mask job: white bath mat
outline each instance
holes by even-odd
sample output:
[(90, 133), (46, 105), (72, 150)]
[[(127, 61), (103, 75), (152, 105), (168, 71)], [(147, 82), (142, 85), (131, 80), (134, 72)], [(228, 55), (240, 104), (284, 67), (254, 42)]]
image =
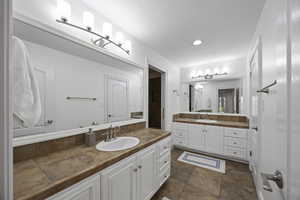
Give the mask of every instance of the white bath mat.
[(179, 158), (178, 157), (178, 161), (179, 161), (193, 165), (204, 168), (208, 169), (222, 173), (225, 173), (225, 160), (223, 160), (211, 157), (193, 153), (187, 152), (183, 152)]

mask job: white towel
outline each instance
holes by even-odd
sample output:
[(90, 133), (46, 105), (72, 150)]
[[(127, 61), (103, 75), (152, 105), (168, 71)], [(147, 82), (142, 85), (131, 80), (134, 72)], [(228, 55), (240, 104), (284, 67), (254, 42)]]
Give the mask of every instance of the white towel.
[(41, 103), (39, 90), (38, 86), (30, 60), (30, 58), (26, 47), (22, 40), (16, 37), (13, 37), (13, 56), (14, 78), (14, 115), (18, 117), (23, 123), (23, 127), (33, 127), (39, 122), (41, 115)]

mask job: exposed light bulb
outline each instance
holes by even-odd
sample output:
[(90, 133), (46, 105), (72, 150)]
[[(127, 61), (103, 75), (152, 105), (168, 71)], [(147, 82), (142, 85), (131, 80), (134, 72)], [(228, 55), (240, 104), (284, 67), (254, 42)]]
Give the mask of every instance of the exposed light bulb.
[(195, 40), (193, 43), (194, 46), (198, 46), (202, 44), (202, 41), (200, 40)]
[(102, 33), (104, 37), (108, 38), (108, 39), (112, 37), (112, 24), (105, 22), (102, 27)]
[(124, 42), (124, 46), (123, 46), (125, 50), (129, 51), (128, 52), (128, 53), (132, 51), (132, 45), (131, 41), (127, 40)]
[(215, 74), (219, 74), (220, 72), (219, 68), (215, 68), (214, 71)]
[(211, 70), (210, 69), (206, 69), (205, 71), (205, 75), (210, 75), (211, 74)]
[(59, 19), (63, 21), (68, 21), (70, 19), (71, 15), (71, 7), (70, 3), (64, 0), (57, 0), (57, 19)]
[(122, 45), (124, 41), (124, 37), (122, 32), (117, 32), (116, 35), (115, 42), (119, 45), (121, 46)]
[(95, 22), (94, 16), (93, 14), (87, 11), (86, 10), (83, 14), (83, 25), (89, 30), (95, 29), (94, 28), (94, 20)]

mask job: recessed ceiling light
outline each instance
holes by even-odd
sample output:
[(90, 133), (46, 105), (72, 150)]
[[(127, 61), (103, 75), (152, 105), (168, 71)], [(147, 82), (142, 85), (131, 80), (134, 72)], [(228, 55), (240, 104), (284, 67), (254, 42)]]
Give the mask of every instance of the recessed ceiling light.
[(202, 44), (202, 41), (200, 40), (195, 40), (193, 43), (194, 46), (197, 46)]

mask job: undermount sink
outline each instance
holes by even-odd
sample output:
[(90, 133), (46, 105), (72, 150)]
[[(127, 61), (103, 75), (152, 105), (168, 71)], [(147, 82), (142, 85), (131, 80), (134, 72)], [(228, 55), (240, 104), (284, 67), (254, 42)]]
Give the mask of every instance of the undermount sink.
[(200, 122), (205, 123), (214, 123), (218, 122), (215, 120), (203, 119), (199, 119), (197, 120), (195, 121), (197, 122), (199, 122), (202, 123)]
[(96, 149), (100, 151), (118, 151), (128, 149), (133, 147), (139, 144), (140, 142), (140, 140), (138, 138), (134, 137), (117, 137), (117, 138), (109, 142), (102, 141), (96, 145)]

